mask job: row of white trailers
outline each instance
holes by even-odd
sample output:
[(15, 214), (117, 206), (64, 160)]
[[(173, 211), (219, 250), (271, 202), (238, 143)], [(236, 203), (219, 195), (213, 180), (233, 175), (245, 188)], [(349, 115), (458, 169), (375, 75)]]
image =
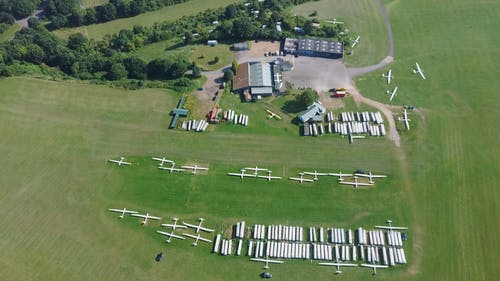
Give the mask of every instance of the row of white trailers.
[(253, 239), (265, 239), (265, 225), (257, 224), (253, 226), (253, 236), (252, 234)]
[(182, 124), (182, 128), (188, 131), (194, 130), (194, 131), (198, 132), (202, 132), (206, 130), (209, 124), (209, 123), (204, 120), (190, 120), (188, 121), (184, 121)]
[(237, 222), (235, 226), (234, 237), (239, 238), (244, 238), (245, 225), (245, 221), (240, 221), (242, 222)]
[[(220, 234), (219, 233), (214, 241), (213, 252), (215, 253), (219, 253), (224, 256), (231, 255), (233, 251), (233, 240), (229, 239), (222, 239)], [(243, 244), (243, 239), (238, 239), (237, 242), (236, 253), (234, 254), (238, 256), (242, 254), (241, 253), (242, 248)]]
[[(304, 128), (304, 133), (303, 131), (304, 136), (312, 136), (323, 135), (325, 132), (325, 130), (322, 124), (307, 123), (307, 121), (304, 125), (303, 130)], [(330, 124), (330, 128), (331, 130), (331, 126)]]
[(325, 125), (321, 124), (308, 123), (304, 123), (304, 136), (315, 136), (322, 135), (326, 133), (339, 133), (340, 135), (359, 134), (369, 134), (372, 136), (385, 136), (386, 132), (384, 124), (371, 125), (367, 122), (359, 122), (355, 121), (353, 122), (337, 122), (333, 123), (328, 123)]
[(256, 258), (264, 257), (277, 258), (304, 259), (310, 259), (310, 245), (305, 243), (292, 243), (288, 242), (268, 241), (265, 242), (261, 241), (250, 241), (248, 247), (248, 256), (252, 256)]
[[(393, 266), (396, 264), (407, 264), (405, 253), (403, 248), (386, 247), (368, 246), (364, 248), (366, 248), (366, 261), (369, 263), (380, 263), (380, 264)], [(359, 245), (360, 248), (361, 260), (365, 260), (365, 250), (362, 245)]]
[(235, 124), (239, 124), (245, 126), (249, 125), (248, 124), (248, 115), (242, 114), (236, 114), (234, 110), (226, 110), (223, 115), (225, 119), (229, 122), (233, 122)]
[[(365, 245), (385, 245), (385, 236), (383, 230), (376, 230), (368, 231), (358, 227), (357, 234), (358, 244)], [(392, 230), (390, 230), (386, 233), (388, 245), (402, 247), (402, 237), (401, 232)]]
[(381, 124), (383, 123), (383, 119), (380, 112), (341, 112), (339, 115), (339, 120), (345, 122), (351, 122), (355, 121), (362, 122), (372, 122), (377, 124)]
[[(340, 135), (359, 134), (369, 134), (372, 136), (385, 136), (386, 132), (384, 124), (371, 125), (367, 122), (359, 122), (356, 121), (352, 122), (345, 122), (343, 123), (339, 122), (335, 122), (333, 128), (334, 133), (339, 133)], [(330, 123), (328, 126), (330, 127)]]
[(334, 112), (328, 112), (326, 115), (326, 121), (329, 123), (334, 121), (334, 117), (335, 117), (333, 113)]
[[(331, 243), (340, 244), (348, 243), (346, 244), (354, 244), (353, 235), (353, 231), (350, 229), (346, 231), (345, 229), (341, 228), (327, 228), (328, 241)], [(325, 232), (323, 227), (319, 227), (316, 231), (316, 227), (309, 227), (309, 241), (314, 242), (325, 243)]]
[(303, 227), (298, 226), (276, 225), (269, 225), (267, 229), (267, 239), (270, 240), (276, 240), (297, 241), (302, 241), (303, 239)]
[[(406, 264), (406, 256), (403, 248), (399, 248), (379, 246), (330, 245), (318, 244), (298, 243), (271, 241), (255, 241), (251, 240), (248, 245), (248, 256), (259, 258), (267, 257), (272, 258), (303, 259), (322, 260), (333, 261), (337, 260), (342, 261), (365, 261), (369, 263), (394, 266), (396, 264)], [(242, 254), (238, 249), (236, 255)]]
[[(257, 224), (253, 228), (253, 239), (258, 239), (294, 241), (303, 241), (303, 227), (298, 226), (276, 225), (271, 225), (267, 226), (267, 237), (266, 234), (266, 226)], [(384, 235), (384, 230), (366, 230), (360, 227), (356, 232), (357, 243), (361, 245), (385, 245), (387, 240), (387, 244), (391, 246), (402, 247), (403, 244), (401, 232), (392, 230), (387, 231)], [(350, 229), (346, 230), (343, 228), (327, 228), (325, 237), (325, 228), (321, 227), (309, 227), (308, 237), (310, 242), (315, 242), (324, 243), (327, 237), (329, 243), (338, 244), (354, 244), (354, 231)], [(236, 233), (235, 237), (239, 238), (243, 238), (244, 234), (244, 222), (236, 224)], [(241, 224), (243, 225), (241, 229)]]
[(267, 237), (266, 234), (266, 226), (258, 224), (253, 226), (253, 239), (281, 240), (294, 241), (303, 241), (303, 227), (298, 226), (276, 225), (271, 225), (267, 226)]

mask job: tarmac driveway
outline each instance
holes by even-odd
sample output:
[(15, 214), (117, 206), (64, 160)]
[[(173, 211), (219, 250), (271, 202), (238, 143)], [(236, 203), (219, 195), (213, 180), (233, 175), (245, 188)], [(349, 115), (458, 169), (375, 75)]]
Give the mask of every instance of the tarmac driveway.
[(300, 56), (296, 58), (292, 56), (287, 56), (283, 59), (293, 61), (295, 66), (293, 70), (283, 73), (283, 77), (284, 81), (288, 81), (294, 84), (294, 88), (303, 88), (310, 87), (320, 92), (327, 91), (332, 88), (347, 87), (350, 83), (350, 78), (345, 66), (342, 62), (342, 60), (334, 59), (321, 58)]

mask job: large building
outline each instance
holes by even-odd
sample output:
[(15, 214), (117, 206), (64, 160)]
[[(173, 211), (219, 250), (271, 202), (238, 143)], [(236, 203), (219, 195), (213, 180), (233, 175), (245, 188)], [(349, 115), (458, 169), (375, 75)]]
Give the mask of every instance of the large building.
[(302, 38), (298, 39), (290, 38), (286, 38), (284, 44), (284, 51), (287, 53), (301, 55), (305, 56), (320, 57), (330, 58), (335, 59), (339, 59), (343, 57), (343, 43), (329, 40), (321, 39)]
[(233, 91), (244, 95), (246, 100), (250, 99), (255, 100), (272, 95), (274, 91), (278, 91), (282, 84), (281, 71), (279, 67), (274, 67), (269, 64), (255, 61), (253, 62), (246, 62), (239, 65), (238, 66), (235, 77), (233, 78), (232, 85)]

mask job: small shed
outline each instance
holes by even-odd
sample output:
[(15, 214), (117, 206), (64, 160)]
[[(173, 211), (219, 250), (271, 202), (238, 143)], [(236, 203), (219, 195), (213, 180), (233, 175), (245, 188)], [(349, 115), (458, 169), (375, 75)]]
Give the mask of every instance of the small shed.
[(214, 46), (218, 44), (217, 40), (208, 40), (207, 43), (207, 45), (212, 46)]
[(249, 50), (249, 47), (247, 42), (239, 42), (241, 43), (237, 43), (233, 44), (233, 50), (236, 51), (245, 51)]

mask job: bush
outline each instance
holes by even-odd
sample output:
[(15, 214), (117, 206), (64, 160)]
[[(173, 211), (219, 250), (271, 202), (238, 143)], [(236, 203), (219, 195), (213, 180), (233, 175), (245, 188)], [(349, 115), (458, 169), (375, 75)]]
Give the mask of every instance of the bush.
[(231, 69), (227, 69), (224, 73), (224, 79), (226, 82), (231, 81), (232, 81), (233, 77), (234, 79), (234, 74), (232, 70)]
[(201, 69), (198, 65), (194, 64), (192, 70), (192, 75), (194, 78), (198, 78), (201, 77)]
[(16, 18), (18, 19), (27, 17), (31, 15), (34, 11), (36, 9), (36, 5), (33, 1), (29, 0), (14, 0), (12, 4), (12, 15)]
[(317, 92), (314, 90), (309, 88), (305, 90), (302, 93), (296, 97), (296, 101), (299, 106), (303, 108), (305, 108), (310, 105), (317, 100), (318, 96)]
[(128, 73), (124, 65), (120, 63), (114, 63), (108, 73), (107, 78), (110, 80), (120, 80), (128, 77)]
[(11, 14), (4, 12), (0, 12), (0, 23), (5, 23), (3, 24), (11, 25), (15, 23), (15, 19)]

